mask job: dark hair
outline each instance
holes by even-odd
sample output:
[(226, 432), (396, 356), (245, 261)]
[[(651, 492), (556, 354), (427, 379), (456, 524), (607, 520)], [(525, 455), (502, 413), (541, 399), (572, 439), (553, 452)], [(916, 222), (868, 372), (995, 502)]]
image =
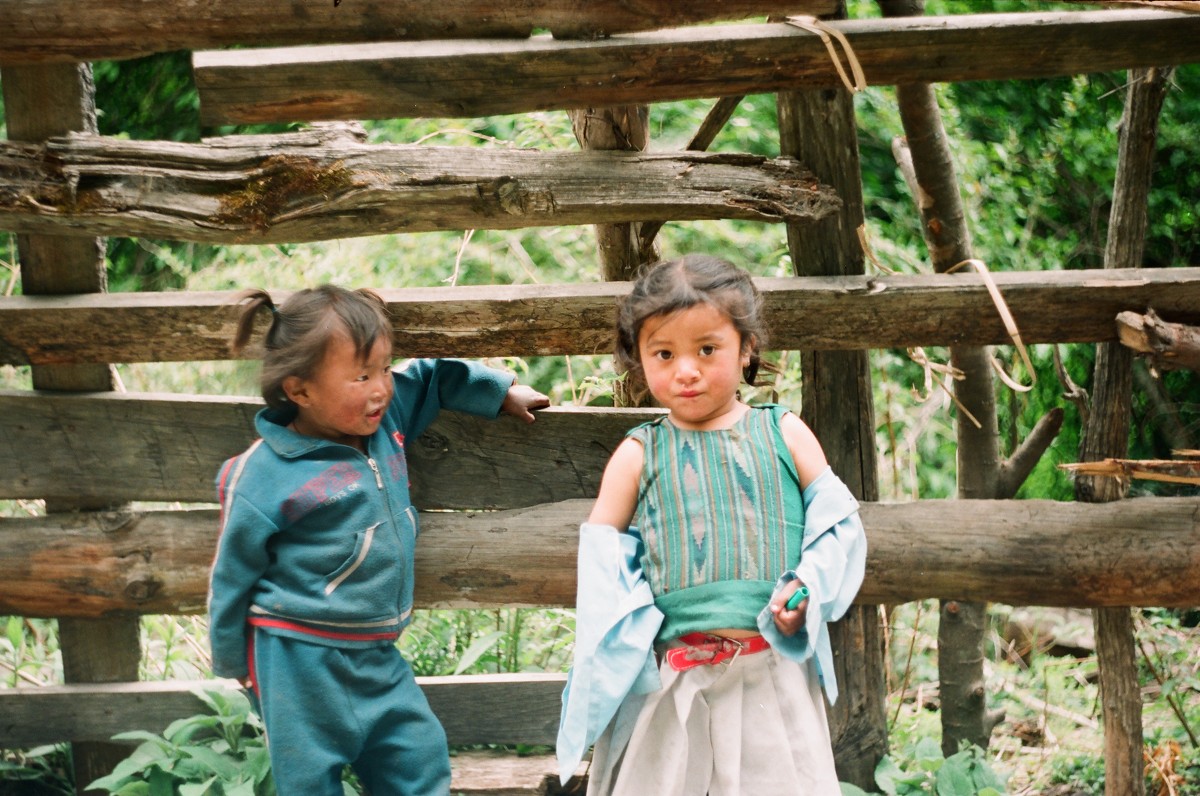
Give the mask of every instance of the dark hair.
[(366, 288), (351, 290), (328, 284), (294, 293), (277, 307), (266, 290), (258, 289), (245, 290), (239, 297), (242, 306), (232, 347), (235, 354), (241, 351), (249, 341), (257, 312), (265, 308), (271, 311), (271, 322), (265, 336), (261, 383), (262, 394), (269, 408), (280, 409), (288, 403), (282, 384), (287, 377), (311, 378), (322, 360), (331, 339), (339, 332), (346, 334), (354, 345), (356, 356), (364, 359), (380, 336), (392, 340), (392, 325), (385, 302), (374, 292)]
[(712, 256), (692, 254), (650, 265), (640, 275), (629, 294), (618, 302), (615, 360), (616, 371), (627, 374), (636, 389), (645, 389), (645, 377), (639, 357), (638, 336), (645, 321), (653, 317), (675, 313), (702, 303), (710, 305), (728, 316), (739, 334), (741, 345), (749, 348), (750, 360), (742, 373), (747, 384), (754, 385), (761, 362), (760, 352), (766, 344), (767, 331), (761, 316), (762, 299), (749, 274), (726, 260)]

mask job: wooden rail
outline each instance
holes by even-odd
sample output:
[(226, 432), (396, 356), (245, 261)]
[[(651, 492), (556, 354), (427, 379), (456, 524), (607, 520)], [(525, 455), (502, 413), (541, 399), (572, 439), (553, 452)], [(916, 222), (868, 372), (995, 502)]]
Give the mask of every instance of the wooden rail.
[[(195, 688), (238, 689), (236, 681), (210, 680), (96, 684), (0, 690), (0, 749), (24, 748), (68, 740), (107, 741), (116, 733), (138, 729), (160, 732), (176, 719), (206, 712), (204, 704), (192, 693)], [(451, 744), (554, 744), (565, 675), (532, 673), (516, 675), (481, 675), (417, 678), (445, 729)]]
[[(865, 503), (861, 510), (869, 541), (867, 576), (858, 599), (862, 604), (899, 603), (928, 598), (992, 601), (1020, 605), (1087, 606), (1194, 606), (1200, 590), (1200, 516), (1194, 499), (1155, 497), (1099, 504), (1037, 500), (937, 500), (895, 504)], [(209, 564), (215, 549), (218, 524), (215, 510), (83, 514), (0, 520), (0, 566), (6, 574), (0, 615), (93, 617), (153, 613), (203, 613)], [(416, 599), (418, 607), (574, 606), (578, 526), (586, 517), (592, 501), (579, 499), (507, 511), (421, 513), (422, 534), (416, 557)]]
[(840, 208), (840, 199), (794, 159), (731, 153), (673, 152), (591, 152), (364, 143), (345, 130), (320, 129), (273, 136), (234, 136), (197, 143), (143, 141), (79, 134), (38, 144), (0, 143), (0, 228), (26, 233), (121, 235), (220, 243), (301, 242), (386, 233), (473, 229), (504, 229), (642, 220), (723, 219), (802, 222), (826, 217)]
[[(771, 349), (851, 350), (943, 345), (989, 345), (1010, 342), (982, 279), (972, 271), (951, 275), (879, 275), (855, 277), (761, 278), (756, 282), (764, 294)], [(71, 364), (91, 362), (203, 361), (228, 359), (236, 314), (236, 292), (144, 292), (88, 295), (0, 297), (0, 364)], [(524, 356), (611, 353), (615, 301), (629, 290), (628, 282), (608, 283), (380, 289), (396, 321), (395, 348), (402, 356)], [(1123, 311), (1143, 312), (1150, 306), (1165, 320), (1195, 323), (1200, 320), (1200, 268), (1067, 270), (993, 273), (1026, 343), (1116, 341), (1116, 316)], [(245, 356), (258, 356), (252, 347)]]
[(538, 27), (565, 38), (589, 38), (616, 33), (769, 15), (833, 13), (839, 4), (833, 0), (711, 0), (698, 4), (682, 4), (675, 0), (587, 0), (524, 0), (500, 4), (489, 0), (358, 0), (345, 4), (265, 0), (245, 4), (231, 0), (157, 0), (114, 3), (110, 0), (25, 0), (0, 4), (0, 65), (135, 58), (158, 52), (244, 45), (254, 46), (460, 38), (525, 37)]
[[(204, 124), (410, 117), (471, 117), (555, 109), (597, 107), (842, 86), (841, 79), (820, 36), (783, 23), (694, 27), (623, 35), (590, 42), (560, 41), (544, 37), (521, 40), (431, 41), (195, 52), (193, 59)], [(846, 35), (871, 85), (1035, 78), (1200, 61), (1200, 14), (1141, 9), (1080, 12), (992, 14), (844, 20), (827, 23)]]

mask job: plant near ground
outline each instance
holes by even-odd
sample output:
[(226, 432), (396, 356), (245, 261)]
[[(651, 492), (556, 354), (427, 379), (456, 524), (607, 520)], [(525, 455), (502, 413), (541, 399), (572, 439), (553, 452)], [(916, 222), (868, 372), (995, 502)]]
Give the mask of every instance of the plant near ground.
[(244, 694), (234, 691), (196, 690), (195, 694), (211, 711), (174, 722), (160, 735), (139, 731), (117, 734), (113, 740), (141, 742), (132, 755), (117, 765), (111, 774), (88, 784), (88, 790), (100, 790), (113, 796), (158, 796), (163, 793), (184, 796), (275, 796), (275, 789), (260, 721)]
[[(0, 782), (13, 782), (36, 783), (37, 793), (46, 795), (59, 794), (66, 796), (74, 796), (75, 792), (71, 774), (72, 768), (70, 747), (65, 744), (36, 747), (25, 751), (5, 751), (0, 754)], [(0, 785), (0, 793), (8, 793), (7, 789)]]
[[(1004, 796), (1006, 784), (1003, 778), (995, 772), (979, 747), (965, 745), (956, 753), (948, 758), (943, 756), (939, 742), (930, 736), (918, 740), (914, 746), (904, 752), (885, 756), (875, 769), (875, 781), (882, 792), (888, 796), (913, 796), (917, 794), (931, 794), (935, 796)], [(853, 785), (842, 783), (842, 796), (866, 796), (866, 792)]]

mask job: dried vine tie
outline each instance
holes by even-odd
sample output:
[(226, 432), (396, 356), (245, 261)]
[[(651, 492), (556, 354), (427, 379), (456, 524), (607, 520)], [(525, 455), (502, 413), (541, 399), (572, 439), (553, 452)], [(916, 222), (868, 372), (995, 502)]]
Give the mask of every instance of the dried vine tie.
[[(839, 30), (812, 16), (789, 16), (784, 20), (787, 24), (818, 35), (824, 43), (837, 72), (848, 90), (853, 94), (866, 88), (867, 82), (860, 63), (845, 35)], [(831, 39), (836, 38), (842, 47), (854, 78), (852, 83), (842, 63)]]

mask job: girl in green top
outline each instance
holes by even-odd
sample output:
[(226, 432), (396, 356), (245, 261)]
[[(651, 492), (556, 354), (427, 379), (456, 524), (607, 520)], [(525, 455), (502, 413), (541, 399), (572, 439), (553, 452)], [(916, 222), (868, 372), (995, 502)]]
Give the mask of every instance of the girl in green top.
[(780, 653), (760, 632), (759, 616), (784, 638), (805, 633), (808, 585), (796, 577), (805, 532), (803, 490), (829, 469), (817, 438), (799, 417), (778, 406), (751, 407), (739, 398), (740, 383), (754, 383), (766, 334), (760, 315), (761, 298), (748, 273), (719, 258), (692, 255), (654, 265), (638, 280), (619, 308), (616, 361), (634, 385), (646, 388), (668, 415), (631, 431), (609, 460), (589, 522), (626, 531), (634, 523), (645, 541), (640, 563), (663, 618), (656, 645), (663, 688), (650, 694), (628, 696), (595, 746), (588, 793), (617, 794), (835, 794), (839, 792), (816, 662), (811, 655), (800, 663)]

